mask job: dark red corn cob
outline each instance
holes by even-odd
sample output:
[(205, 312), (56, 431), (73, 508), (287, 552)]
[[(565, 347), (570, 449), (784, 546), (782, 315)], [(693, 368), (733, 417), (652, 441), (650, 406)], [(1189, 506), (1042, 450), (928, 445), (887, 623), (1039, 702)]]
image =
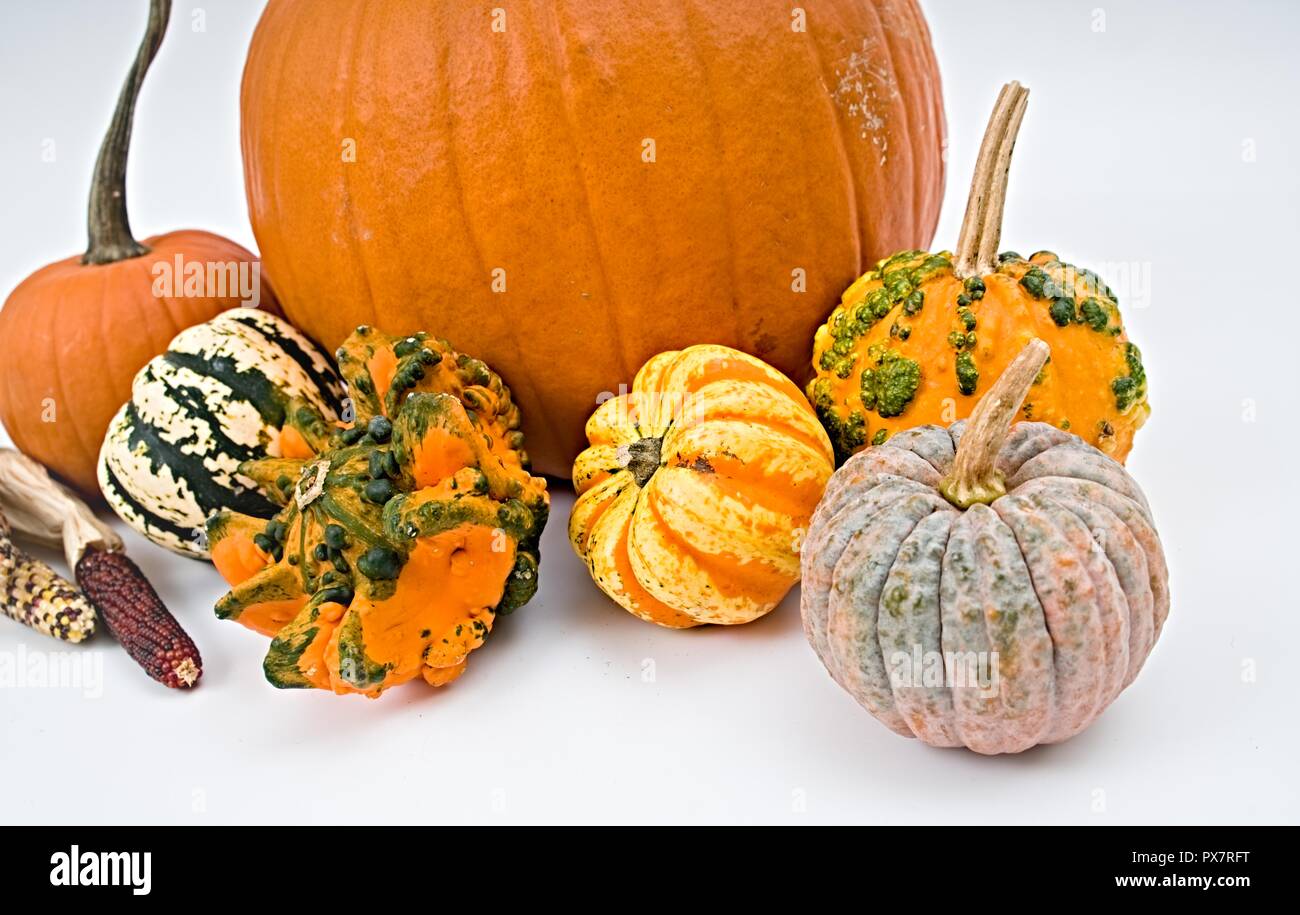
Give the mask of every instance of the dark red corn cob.
[(153, 678), (172, 688), (190, 688), (201, 676), (201, 657), (193, 642), (159, 598), (155, 590), (135, 564), (123, 552), (87, 549), (77, 564), (75, 574), (79, 586), (98, 610), (109, 629), (130, 655)]

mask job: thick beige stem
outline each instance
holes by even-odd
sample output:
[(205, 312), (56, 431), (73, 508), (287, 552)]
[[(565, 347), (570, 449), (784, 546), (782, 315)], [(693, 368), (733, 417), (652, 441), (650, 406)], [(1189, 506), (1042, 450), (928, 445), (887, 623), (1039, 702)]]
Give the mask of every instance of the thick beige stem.
[(96, 517), (88, 506), (64, 487), (53, 480), (43, 466), (12, 449), (0, 449), (0, 509), (7, 517), (15, 531), (37, 542), (63, 549), (70, 569), (74, 569), (88, 548), (110, 551), (122, 550), (123, 542), (114, 531)]
[(982, 141), (955, 254), (955, 273), (962, 278), (990, 272), (995, 265), (1000, 238), (1010, 164), (1016, 138), (1027, 104), (1029, 91), (1013, 80), (1004, 86), (999, 96)]
[(981, 399), (969, 419), (957, 450), (951, 472), (940, 482), (940, 490), (947, 500), (962, 509), (977, 503), (990, 503), (1006, 493), (1005, 482), (996, 465), (998, 456), (1014, 419), (1030, 388), (1050, 355), (1050, 348), (1041, 339), (1032, 339)]

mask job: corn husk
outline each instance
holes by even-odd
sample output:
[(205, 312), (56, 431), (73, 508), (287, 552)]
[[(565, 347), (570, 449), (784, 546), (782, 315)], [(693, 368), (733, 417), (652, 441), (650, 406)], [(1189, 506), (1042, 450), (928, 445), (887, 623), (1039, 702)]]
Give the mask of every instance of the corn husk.
[(16, 533), (39, 543), (64, 550), (69, 569), (74, 569), (86, 550), (92, 548), (110, 551), (122, 550), (123, 543), (119, 535), (98, 518), (84, 502), (52, 478), (44, 467), (14, 449), (0, 448), (0, 508)]

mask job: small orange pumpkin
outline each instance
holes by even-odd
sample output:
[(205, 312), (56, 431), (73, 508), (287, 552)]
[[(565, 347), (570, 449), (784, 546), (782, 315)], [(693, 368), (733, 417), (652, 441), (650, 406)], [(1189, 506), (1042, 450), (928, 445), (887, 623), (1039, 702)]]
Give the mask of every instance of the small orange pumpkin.
[(830, 442), (798, 388), (777, 370), (750, 355), (719, 345), (699, 345), (654, 356), (637, 373), (631, 391), (603, 403), (586, 423), (589, 446), (575, 461), (573, 477), (578, 499), (571, 514), (568, 536), (599, 587), (628, 611), (645, 620), (671, 628), (750, 622), (774, 608), (798, 579), (800, 538), (834, 468)]
[[(97, 495), (96, 464), (99, 448), (112, 416), (130, 396), (133, 376), (181, 330), (207, 320), (224, 310), (249, 303), (232, 277), (255, 281), (260, 303), (278, 311), (269, 289), (261, 286), (258, 260), (239, 244), (204, 231), (179, 231), (138, 241), (132, 236), (125, 201), (125, 173), (135, 102), (146, 72), (161, 43), (171, 5), (163, 0), (152, 0), (146, 34), (127, 79), (96, 162), (89, 204), (89, 245), (86, 253), (47, 265), (23, 281), (10, 295), (0, 313), (0, 419), (17, 446), (87, 495)], [(196, 263), (204, 268), (204, 282), (196, 295), (176, 268), (190, 269)], [(206, 279), (219, 269), (223, 280), (216, 289)], [(157, 282), (168, 275), (172, 281), (170, 291)]]

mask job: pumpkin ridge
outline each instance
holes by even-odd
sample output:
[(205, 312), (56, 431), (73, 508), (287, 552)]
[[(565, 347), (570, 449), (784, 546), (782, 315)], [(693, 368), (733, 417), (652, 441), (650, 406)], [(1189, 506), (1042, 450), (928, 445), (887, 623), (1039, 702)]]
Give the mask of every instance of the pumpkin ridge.
[[(893, 30), (886, 27), (883, 10), (869, 3), (866, 7), (876, 22), (879, 33), (878, 45), (882, 47), (888, 60), (888, 73), (897, 74), (901, 72), (895, 65), (894, 49), (890, 39)], [(917, 176), (912, 159), (906, 156), (908, 181), (896, 183), (908, 185), (908, 198), (898, 208), (909, 215), (915, 212), (916, 183)], [(903, 113), (899, 123), (899, 129), (905, 138), (910, 138), (912, 132), (910, 125), (912, 114), (907, 103), (907, 96), (902, 93), (896, 83), (898, 76), (894, 76), (895, 84), (893, 88), (899, 99), (898, 109)], [(905, 153), (909, 148), (909, 143), (903, 142), (898, 145)], [(889, 156), (890, 150), (882, 150), (882, 156)]]
[[(478, 234), (474, 229), (465, 195), (461, 169), (456, 151), (459, 145), (454, 121), (453, 86), (446, 87), (445, 120), (447, 143), (452, 154), (446, 160), (449, 171), (450, 185), (455, 191), (457, 210), (462, 216), (463, 232), (468, 242), (473, 259), (477, 262), (479, 275), (485, 277), (491, 273)], [(530, 415), (539, 418), (528, 435), (532, 448), (536, 449), (540, 441), (543, 450), (553, 446), (555, 437), (552, 431), (557, 425), (551, 411), (548, 398), (543, 396), (539, 386), (528, 373), (515, 373), (511, 379), (511, 389), (523, 393), (523, 398), (531, 402)], [(509, 365), (522, 365), (527, 355), (518, 329), (505, 326), (493, 338), (508, 342), (513, 355), (504, 362)], [(449, 45), (439, 50), (444, 72), (450, 72), (450, 60), (453, 48)], [(611, 317), (612, 334), (617, 340), (622, 333)]]
[(552, 56), (559, 64), (560, 84), (556, 93), (558, 101), (556, 106), (561, 112), (566, 135), (573, 154), (575, 183), (581, 192), (579, 209), (589, 230), (596, 271), (607, 303), (608, 324), (615, 351), (618, 355), (619, 377), (626, 377), (629, 362), (620, 320), (621, 314), (626, 311), (610, 279), (605, 253), (602, 248), (591, 196), (584, 167), (584, 156), (577, 137), (571, 104), (572, 96), (571, 70), (555, 5), (542, 4), (534, 8), (535, 12), (550, 13), (548, 27), (542, 30), (547, 36)]
[(1091, 478), (1049, 473), (1031, 476), (1027, 479), (1019, 479), (1015, 486), (1009, 490), (1008, 495), (1034, 492), (1041, 482), (1062, 485), (1071, 485), (1083, 482), (1091, 484), (1120, 500), (1139, 514), (1149, 526), (1154, 526), (1149, 508), (1124, 491), (1115, 489), (1102, 482)]
[[(598, 587), (609, 597), (629, 612), (649, 622), (659, 622), (658, 613), (662, 607), (663, 625), (677, 626), (674, 617), (683, 617), (661, 603), (640, 584), (629, 560), (630, 519), (640, 497), (640, 489), (620, 482), (617, 477), (612, 477), (600, 486), (608, 485), (617, 491), (596, 501), (592, 516), (585, 518), (582, 558)], [(598, 559), (607, 553), (613, 557), (613, 567), (607, 570), (598, 567)], [(576, 505), (570, 528), (572, 538), (573, 526), (581, 516)], [(623, 505), (627, 502), (631, 502), (630, 508)], [(609, 578), (612, 574), (618, 583)], [(612, 539), (612, 546), (606, 544)]]
[[(711, 580), (718, 582), (739, 581), (736, 593), (744, 593), (744, 576), (737, 574), (753, 566), (760, 571), (759, 577), (766, 577), (766, 570), (778, 568), (778, 563), (770, 562), (762, 547), (765, 531), (732, 532), (736, 551), (711, 552), (694, 542), (687, 540), (680, 526), (670, 525), (663, 510), (668, 508), (690, 518), (690, 529), (711, 530), (718, 534), (726, 534), (725, 528), (713, 524), (711, 519), (699, 511), (697, 503), (674, 499), (664, 492), (664, 485), (657, 485), (644, 495), (657, 522), (672, 533), (672, 541), (689, 554), (709, 573)], [(748, 545), (753, 550), (741, 550)], [(748, 534), (749, 538), (737, 534)]]
[[(776, 515), (788, 516), (795, 520), (797, 527), (805, 528), (811, 516), (806, 507), (806, 494), (810, 489), (819, 490), (824, 486), (824, 479), (809, 475), (797, 476), (787, 471), (773, 470), (756, 477), (739, 472), (748, 469), (742, 464), (733, 467), (733, 461), (725, 457), (721, 459), (715, 457), (711, 462), (714, 469), (709, 481), (722, 496), (752, 503), (755, 507)], [(728, 487), (734, 492), (727, 492)]]
[[(1059, 598), (1056, 588), (1047, 592), (1045, 581), (1052, 578), (1051, 571), (1035, 564), (1050, 557), (1036, 551), (1026, 525), (1039, 524), (1038, 534), (1044, 534), (1043, 527), (1050, 528), (1046, 535), (1053, 538), (1052, 552), (1068, 557), (1079, 574), (1087, 576), (1085, 565), (1069, 538), (1052, 519), (1034, 514), (1032, 505), (1024, 496), (1010, 495), (998, 500), (991, 506), (1012, 530), (1024, 554), (1032, 585), (1040, 603), (1052, 643), (1057, 682), (1056, 699), (1070, 701), (1061, 688), (1063, 680), (1074, 681), (1085, 680), (1080, 690), (1072, 691), (1078, 701), (1066, 706), (1056, 705), (1057, 720), (1043, 742), (1050, 743), (1060, 742), (1078, 733), (1106, 707), (1107, 699), (1104, 681), (1099, 676), (1086, 680), (1091, 665), (1080, 642), (1096, 642), (1102, 627), (1100, 610), (1095, 594), (1091, 602), (1082, 601), (1076, 591)], [(1069, 578), (1063, 580), (1062, 590), (1069, 592)], [(1080, 611), (1089, 611), (1085, 618)]]
[[(1048, 684), (1050, 695), (1051, 707), (1053, 714), (1059, 713), (1058, 699), (1060, 688), (1058, 671), (1062, 662), (1056, 640), (1052, 635), (1052, 630), (1048, 622), (1046, 610), (1028, 558), (1024, 553), (1025, 545), (1015, 526), (1003, 515), (998, 507), (1008, 499), (1015, 496), (1011, 493), (988, 506), (1011, 532), (1021, 552), (1026, 571), (1026, 575), (1045, 628), (1047, 632), (1052, 661), (1051, 676)], [(1052, 726), (1050, 718), (1045, 731), (1039, 735), (1038, 743), (1051, 743), (1056, 741), (1052, 736)]]
[[(758, 412), (748, 413), (733, 411), (710, 414), (701, 422), (708, 423), (720, 421), (762, 426), (769, 430), (785, 435), (804, 444), (814, 453), (828, 453), (829, 449), (825, 448), (822, 440), (811, 433), (792, 424), (779, 421), (775, 417), (765, 416)], [(679, 436), (674, 436), (674, 431), (692, 428), (688, 425), (666, 431), (663, 438), (668, 448), (677, 448)]]
[[(950, 471), (955, 455), (955, 446), (947, 429), (934, 425), (927, 425), (905, 430), (889, 438), (882, 447), (889, 448), (914, 455), (930, 466), (936, 475), (936, 479), (940, 479)], [(946, 450), (941, 454), (936, 454), (928, 447), (928, 443), (920, 440), (920, 435), (927, 435), (933, 430), (937, 430), (946, 444)], [(925, 446), (929, 454), (921, 452), (917, 446)]]
[[(915, 6), (905, 6), (900, 9), (891, 7), (891, 15), (907, 17), (907, 28), (911, 34), (922, 36), (922, 42), (911, 42), (904, 49), (912, 66), (895, 77), (900, 84), (911, 79), (911, 73), (921, 73), (932, 77), (936, 83), (941, 81), (930, 48), (931, 42), (928, 28)], [(933, 238), (938, 209), (937, 202), (942, 196), (945, 175), (941, 174), (938, 188), (924, 181), (911, 143), (903, 144), (906, 153), (913, 161), (915, 207), (908, 209), (909, 214), (931, 214), (931, 225), (925, 226), (923, 217), (914, 217), (913, 221), (924, 238)], [(915, 111), (915, 119), (922, 124), (936, 124), (941, 134), (947, 132), (943, 113), (934, 109), (934, 92), (926, 92), (924, 101), (929, 111)], [(913, 94), (900, 90), (906, 105), (911, 97), (914, 102), (923, 101), (913, 98)], [(913, 119), (909, 118), (906, 124), (907, 133), (911, 136)]]
[[(987, 643), (991, 652), (997, 652), (998, 711), (1012, 722), (1032, 729), (1027, 733), (994, 735), (991, 741), (980, 746), (969, 744), (977, 752), (1018, 752), (1042, 741), (1050, 728), (1055, 699), (1055, 651), (1029, 567), (1013, 531), (991, 507), (977, 509), (976, 517), (983, 520), (984, 529), (975, 544), (979, 565), (980, 588), (977, 595), (983, 598), (984, 608), (997, 607), (997, 621), (985, 609), (982, 615)], [(1003, 546), (1011, 547), (1004, 558), (1018, 578), (993, 574), (991, 555), (995, 549), (998, 537), (1003, 538)], [(1036, 682), (1023, 655), (1046, 654), (1048, 665), (1042, 669), (1041, 682)], [(1007, 612), (1009, 598), (1005, 594), (1000, 600), (995, 590), (999, 584), (1015, 588), (1024, 604)], [(994, 629), (995, 623), (1017, 627), (1013, 635), (1025, 637), (1025, 644)], [(1016, 686), (1023, 695), (1023, 707), (1012, 704)], [(1008, 737), (1020, 737), (1007, 747)], [(1022, 684), (1022, 674), (1028, 674), (1030, 679)], [(1027, 619), (1019, 618), (1023, 611)]]
[[(133, 328), (143, 326), (145, 335), (150, 339), (167, 338), (183, 325), (176, 322), (173, 310), (173, 301), (167, 297), (154, 295), (153, 288), (155, 281), (151, 266), (158, 261), (152, 256), (152, 246), (147, 240), (142, 245), (144, 253), (120, 262), (120, 270), (135, 274), (134, 282), (142, 290), (148, 290), (147, 294), (135, 300), (131, 324)], [(117, 378), (122, 377), (110, 368), (109, 377)], [(161, 333), (154, 333), (160, 322), (163, 328)], [(106, 346), (104, 350), (111, 350), (115, 348)], [(105, 336), (103, 340), (111, 340), (111, 337)], [(183, 303), (181, 309), (186, 310)], [(178, 275), (174, 280), (180, 280)]]
[[(1072, 494), (1087, 502), (1104, 505), (1118, 516), (1141, 546), (1150, 567), (1153, 599), (1153, 616), (1155, 620), (1155, 638), (1159, 635), (1169, 611), (1168, 567), (1158, 533), (1150, 516), (1143, 508), (1127, 496), (1093, 481), (1075, 478), (1040, 477), (1022, 484), (1016, 492), (1029, 492), (1048, 487), (1059, 488), (1067, 484)], [(1040, 479), (1046, 483), (1037, 484)]]
[[(719, 499), (747, 502), (762, 510), (775, 514), (796, 517), (806, 513), (802, 494), (808, 486), (816, 486), (815, 481), (807, 477), (798, 478), (787, 472), (777, 471), (765, 472), (760, 475), (743, 472), (749, 470), (741, 459), (714, 453), (705, 454), (700, 448), (676, 453), (677, 463), (666, 469), (687, 469), (704, 475), (715, 490)], [(698, 467), (699, 461), (705, 461), (707, 468)], [(693, 462), (690, 458), (693, 453), (697, 455)]]
[[(225, 492), (218, 486), (204, 485), (216, 482), (217, 473), (207, 465), (202, 454), (194, 455), (185, 453), (184, 444), (198, 444), (192, 437), (172, 442), (164, 438), (161, 429), (141, 415), (133, 402), (129, 401), (123, 407), (125, 419), (131, 429), (127, 442), (132, 452), (142, 451), (149, 456), (151, 470), (156, 476), (164, 466), (169, 471), (177, 487), (187, 490), (196, 503), (207, 512), (223, 507), (230, 507), (246, 514), (268, 514), (273, 508), (272, 504), (259, 494), (251, 491)], [(221, 452), (246, 460), (255, 453), (252, 449), (234, 442), (223, 431), (209, 426), (208, 431), (214, 437)], [(128, 493), (119, 475), (115, 477), (123, 500), (148, 517), (164, 517), (158, 506), (152, 508)], [(191, 538), (194, 528), (186, 528), (182, 538)], [(191, 397), (191, 402), (204, 406), (202, 397), (194, 401)], [(170, 460), (163, 460), (161, 453), (166, 453)]]
[(570, 513), (569, 536), (576, 546), (580, 546), (580, 554), (587, 552), (592, 531), (598, 522), (606, 513), (625, 489), (626, 484), (618, 479), (617, 474), (611, 474), (599, 483), (580, 494), (580, 496), (607, 487), (616, 491), (599, 499), (588, 500), (593, 507), (588, 510), (585, 505), (580, 512), (575, 502), (575, 510)]
[[(1077, 542), (1074, 548), (1080, 557), (1083, 570), (1092, 583), (1103, 635), (1100, 641), (1103, 668), (1108, 674), (1102, 682), (1103, 695), (1100, 706), (1093, 711), (1093, 718), (1101, 714), (1124, 688), (1130, 662), (1128, 650), (1131, 637), (1128, 601), (1117, 574), (1105, 552), (1097, 542), (1091, 530), (1083, 520), (1045, 493), (1032, 498), (1040, 510), (1047, 509), (1055, 515), (1054, 523), (1068, 537)], [(1066, 530), (1067, 525), (1073, 526), (1073, 532)]]
[[(991, 657), (990, 642), (983, 605), (985, 578), (980, 548), (982, 531), (978, 525), (985, 509), (978, 504), (954, 518), (941, 563), (939, 601), (940, 643), (944, 661), (957, 654)], [(944, 682), (953, 706), (951, 725), (960, 743), (979, 753), (988, 748), (979, 699), (955, 688), (955, 683), (949, 681), (947, 665), (945, 663)]]
[(1026, 461), (1047, 450), (1054, 445), (1070, 439), (1070, 434), (1053, 426), (1039, 422), (1020, 422), (1014, 426), (999, 457), (998, 466), (1008, 481), (1015, 478)]
[[(718, 344), (702, 344), (681, 351), (671, 369), (664, 374), (663, 382), (655, 387), (661, 392), (670, 387), (678, 388), (685, 393), (707, 397), (705, 390), (711, 385), (721, 382), (751, 382), (769, 389), (774, 396), (798, 397), (797, 403), (805, 403), (801, 390), (787, 377), (777, 372), (746, 353), (729, 352)], [(690, 358), (706, 350), (715, 352), (715, 357), (694, 371), (686, 371), (691, 368)], [(683, 367), (687, 383), (673, 384), (675, 371)]]
[[(834, 101), (828, 92), (819, 96), (832, 124), (830, 133), (834, 136), (838, 159), (841, 164), (841, 176), (844, 180), (848, 205), (848, 214), (854, 246), (854, 258), (853, 273), (860, 273), (863, 265), (863, 251), (867, 244), (867, 230), (860, 208), (851, 159)], [(829, 87), (833, 82), (827, 77), (826, 64), (811, 33), (805, 29), (802, 33), (802, 41), (824, 85)]]
[[(893, 632), (895, 619), (901, 619), (895, 640), (894, 651), (904, 650), (910, 657), (912, 645), (921, 645), (923, 651), (942, 651), (942, 616), (940, 612), (943, 558), (950, 535), (954, 513), (936, 511), (922, 519), (902, 542), (898, 554), (886, 573), (877, 614), (877, 642), (883, 658), (893, 657), (885, 641)], [(925, 563), (929, 553), (938, 552), (934, 557), (934, 583), (924, 594), (912, 599), (911, 612), (905, 611), (897, 617), (888, 612), (896, 575), (908, 577), (907, 585), (915, 584), (915, 572), (900, 564), (904, 561), (903, 552), (910, 547), (918, 555), (907, 557), (906, 563)], [(895, 682), (893, 664), (889, 663), (890, 674), (889, 681), (895, 708), (915, 737), (923, 737), (921, 731), (928, 731), (925, 718), (908, 713), (916, 694), (903, 693), (905, 689), (930, 689), (923, 685), (913, 684), (909, 687)], [(946, 687), (942, 684), (929, 698), (939, 705), (938, 718), (939, 730), (945, 732), (953, 731), (953, 699)], [(925, 622), (918, 611), (922, 601), (928, 602), (933, 598), (933, 644), (922, 645), (920, 640), (924, 635), (916, 624)], [(926, 526), (942, 528), (935, 535), (942, 534), (942, 543), (919, 544), (917, 539), (932, 534)], [(954, 734), (943, 733), (940, 745), (960, 745)], [(898, 635), (912, 641), (897, 642)], [(879, 620), (887, 620), (883, 627)]]
[[(1153, 645), (1154, 625), (1154, 596), (1151, 591), (1149, 565), (1140, 543), (1120, 518), (1106, 506), (1051, 496), (1050, 500), (1075, 516), (1091, 531), (1093, 527), (1087, 515), (1098, 515), (1114, 529), (1114, 536), (1129, 538), (1119, 545), (1136, 567), (1127, 574), (1122, 572), (1115, 555), (1121, 551), (1107, 538), (1101, 540), (1101, 547), (1116, 577), (1128, 611), (1128, 624), (1129, 632), (1127, 666), (1122, 684), (1116, 694), (1131, 684), (1143, 665)], [(1125, 582), (1125, 577), (1132, 577), (1139, 588), (1145, 587), (1145, 593), (1136, 595), (1142, 606), (1135, 606), (1134, 598)]]
[[(907, 495), (923, 491), (919, 489), (906, 489), (901, 492), (886, 491), (883, 495), (874, 487), (845, 508), (832, 517), (820, 522), (815, 519), (810, 524), (801, 557), (804, 584), (801, 595), (801, 610), (806, 628), (811, 631), (810, 640), (825, 664), (829, 654), (827, 628), (829, 613), (829, 596), (835, 582), (835, 567), (847, 548), (851, 536), (838, 541), (831, 541), (836, 532), (854, 519), (852, 528), (855, 532), (866, 528), (877, 517)], [(870, 502), (872, 498), (888, 500), (878, 506)], [(868, 512), (857, 520), (861, 511)]]
[(1056, 473), (1050, 475), (1076, 479), (1086, 479), (1125, 496), (1139, 505), (1147, 516), (1151, 516), (1150, 508), (1140, 491), (1127, 475), (1119, 464), (1113, 461), (1109, 464), (1095, 460), (1097, 456), (1106, 457), (1099, 452), (1092, 454), (1073, 448), (1068, 444), (1062, 446), (1058, 445), (1039, 453), (1022, 464), (1015, 476), (1007, 480), (1008, 491), (1015, 490), (1024, 480), (1037, 478), (1036, 471), (1044, 465), (1052, 465)]
[[(853, 457), (839, 469), (845, 472), (836, 471), (828, 482), (822, 498), (814, 510), (810, 524), (820, 525), (854, 500), (855, 496), (862, 495), (888, 478), (906, 481), (916, 486), (937, 486), (941, 477), (926, 460), (905, 449), (883, 449), (879, 451), (861, 452), (866, 458)], [(865, 476), (857, 473), (869, 461), (871, 466)], [(899, 466), (910, 461), (920, 465), (915, 467)], [(856, 486), (862, 486), (863, 492), (856, 492)], [(917, 470), (920, 475), (907, 471)]]
[[(121, 354), (115, 346), (99, 346), (96, 355), (106, 371), (104, 377), (119, 377), (116, 364)], [(98, 453), (98, 442), (87, 440), (88, 431), (79, 423), (72, 423), (81, 455), (94, 461)], [(96, 312), (97, 339), (103, 341), (112, 340), (108, 309), (100, 308)], [(98, 301), (108, 301), (109, 275), (106, 271), (97, 271), (98, 275), (98, 287), (93, 298)], [(50, 323), (47, 332), (52, 340), (57, 340), (62, 321), (55, 322), (55, 310), (50, 308)], [(57, 404), (62, 405), (73, 403), (64, 388), (62, 372), (55, 372), (60, 384)], [(58, 313), (64, 313), (65, 296), (60, 295)], [(51, 365), (58, 366), (60, 362), (54, 361)], [(123, 399), (114, 396), (114, 401)]]
[(733, 339), (738, 341), (747, 339), (741, 328), (741, 314), (738, 302), (737, 242), (732, 216), (735, 211), (732, 188), (727, 176), (730, 169), (719, 113), (718, 95), (710, 76), (710, 67), (696, 37), (696, 28), (701, 18), (694, 9), (692, 0), (680, 0), (678, 7), (685, 25), (683, 31), (685, 44), (690, 48), (697, 67), (706, 100), (702, 105), (709, 113), (709, 133), (715, 153), (708, 158), (716, 178), (723, 217), (719, 221), (725, 242), (727, 270), (728, 296), (733, 327)]
[[(637, 547), (632, 543), (632, 517), (637, 507), (635, 503), (626, 519), (617, 526), (614, 551), (617, 572), (623, 589), (616, 595), (602, 585), (602, 590), (626, 609), (644, 620), (673, 628), (690, 628), (700, 625), (700, 621), (663, 602), (644, 585), (636, 573), (631, 557)], [(634, 501), (639, 503), (639, 492)], [(593, 567), (593, 577), (597, 573)]]
[[(285, 247), (287, 226), (281, 222), (257, 219), (252, 191), (256, 175), (254, 168), (248, 167), (250, 138), (247, 122), (250, 74), (254, 69), (254, 62), (260, 52), (256, 42), (250, 42), (249, 55), (245, 63), (240, 83), (240, 103), (241, 107), (240, 134), (241, 155), (246, 165), (244, 176), (245, 195), (249, 206), (249, 219), (259, 251), (264, 253), (268, 248), (277, 246), (263, 241), (262, 234), (269, 231), (278, 236), (278, 247)], [(283, 263), (276, 269), (286, 286), (286, 307), (291, 300), (291, 290), (300, 288), (295, 276), (296, 264)], [(278, 57), (277, 77), (273, 84), (278, 100), (279, 88), (285, 84), (284, 75), (288, 67), (288, 54), (283, 54)], [(267, 3), (259, 17), (255, 31), (275, 21), (276, 4)], [(279, 174), (272, 174), (272, 197), (278, 199)], [(274, 135), (278, 134), (280, 126), (278, 119), (272, 119), (268, 130)], [(291, 32), (291, 36), (296, 41), (298, 37)], [(278, 142), (278, 136), (273, 136), (273, 140)], [(288, 307), (284, 312), (288, 317)]]
[(287, 398), (263, 376), (259, 378), (253, 373), (240, 371), (232, 365), (229, 369), (220, 368), (195, 355), (168, 350), (162, 356), (163, 360), (176, 368), (189, 370), (197, 375), (210, 377), (224, 385), (235, 399), (248, 403), (255, 409), (266, 423), (276, 426), (284, 425)]
[[(380, 316), (370, 277), (370, 271), (363, 247), (358, 240), (357, 208), (354, 197), (352, 175), (353, 170), (344, 166), (339, 168), (343, 197), (343, 211), (346, 215), (349, 231), (346, 238), (346, 244), (359, 268), (359, 276), (364, 288), (363, 300), (368, 304), (371, 317), (369, 323), (373, 325), (380, 323)], [(347, 72), (355, 77), (357, 70), (357, 53), (363, 42), (367, 5), (364, 0), (356, 8), (355, 19), (340, 33), (351, 35), (351, 46), (345, 53), (348, 59)], [(355, 95), (356, 79), (345, 80), (345, 86), (340, 99), (342, 109), (340, 121), (344, 126), (359, 123), (355, 116)]]
[[(654, 519), (656, 530), (678, 550), (688, 556), (698, 569), (704, 573), (712, 589), (729, 604), (735, 597), (751, 603), (761, 603), (770, 598), (769, 586), (783, 594), (788, 585), (778, 571), (764, 564), (760, 559), (743, 557), (737, 554), (708, 553), (695, 546), (675, 527), (667, 522), (659, 508), (652, 492), (638, 502), (634, 514), (644, 508)], [(663, 590), (663, 583), (659, 581), (649, 583), (642, 581), (642, 586), (663, 605), (672, 606), (658, 592)], [(635, 545), (635, 526), (629, 528), (629, 541), (644, 565), (649, 566), (648, 557)], [(753, 577), (739, 574), (742, 570), (750, 572), (752, 567)], [(735, 570), (727, 568), (729, 563), (738, 566)]]
[[(878, 638), (878, 618), (885, 582), (903, 544), (923, 519), (934, 513), (936, 507), (926, 494), (918, 493), (905, 496), (879, 515), (874, 526), (856, 532), (835, 564), (832, 580), (826, 625), (836, 679), (866, 708), (897, 733), (914, 736), (894, 705), (892, 689), (879, 689), (872, 681), (872, 676), (887, 673)], [(842, 640), (867, 650), (864, 656), (854, 657), (836, 649)], [(860, 575), (850, 569), (864, 558), (866, 563)]]
[[(171, 404), (175, 404), (192, 414), (203, 415), (209, 412), (207, 392), (193, 384), (187, 384), (181, 379), (170, 380), (156, 376), (150, 365), (146, 365), (139, 377), (146, 383), (151, 382), (165, 387)], [(182, 446), (186, 444), (201, 444), (192, 434), (169, 438), (173, 430), (156, 425), (152, 417), (142, 416), (139, 406), (132, 400), (127, 403), (127, 415), (133, 422), (133, 447), (143, 442), (154, 447), (164, 443)], [(242, 461), (251, 460), (259, 454), (256, 448), (233, 439), (227, 430), (217, 423), (208, 430), (222, 450)], [(184, 465), (207, 471), (201, 455), (188, 455), (179, 449), (172, 459)], [(155, 459), (151, 450), (151, 462), (156, 467), (165, 463), (160, 459)], [(144, 434), (142, 426), (153, 434)], [(234, 398), (248, 403), (242, 398)]]

